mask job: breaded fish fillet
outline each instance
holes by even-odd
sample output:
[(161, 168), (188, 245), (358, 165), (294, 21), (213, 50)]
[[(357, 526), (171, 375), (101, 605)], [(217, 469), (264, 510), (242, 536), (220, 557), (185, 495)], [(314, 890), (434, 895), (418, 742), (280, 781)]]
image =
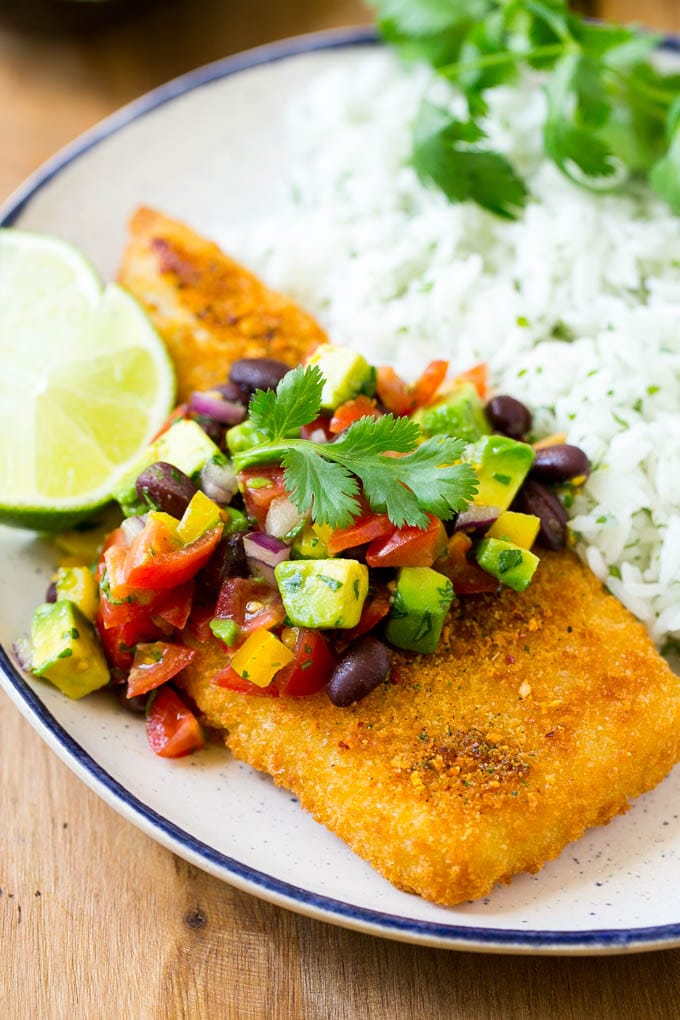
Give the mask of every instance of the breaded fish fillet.
[[(471, 598), (454, 606), (438, 652), (427, 657), (395, 653), (392, 680), (353, 708), (335, 708), (324, 694), (298, 699), (243, 696), (212, 685), (212, 676), (225, 662), (225, 652), (216, 641), (209, 641), (186, 672), (186, 687), (210, 724), (226, 732), (226, 743), (233, 753), (296, 794), (302, 805), (398, 886), (445, 905), (480, 896), (520, 871), (535, 872), (589, 826), (605, 822), (626, 808), (629, 800), (657, 784), (680, 757), (680, 682), (656, 651), (645, 630), (572, 554), (545, 554), (529, 591)], [(192, 231), (146, 208), (133, 216), (131, 236), (119, 280), (148, 308), (176, 364), (181, 395), (223, 381), (234, 358), (268, 353), (294, 365), (324, 334), (314, 321)]]
[(498, 882), (508, 882), (518, 871), (536, 872), (589, 826), (604, 823), (627, 808), (629, 800), (659, 783), (680, 756), (680, 682), (657, 652), (645, 630), (571, 553), (545, 554), (532, 586), (521, 596), (511, 591), (461, 600), (453, 609), (438, 652), (427, 657), (395, 653), (393, 680), (351, 708), (334, 708), (324, 693), (299, 699), (241, 696), (210, 684), (226, 655), (215, 642), (205, 646), (186, 672), (186, 687), (210, 725), (226, 731), (226, 743), (235, 756), (270, 774), (276, 783), (295, 793), (302, 805), (398, 887), (446, 906), (484, 895)]
[(187, 227), (151, 209), (142, 207), (135, 212), (130, 223), (130, 238), (119, 273), (119, 282), (143, 304), (167, 346), (176, 368), (179, 400), (185, 401), (192, 391), (224, 383), (231, 363), (238, 358), (270, 356), (296, 366), (308, 351), (327, 338), (316, 321), (288, 299), (269, 289), (253, 274)]

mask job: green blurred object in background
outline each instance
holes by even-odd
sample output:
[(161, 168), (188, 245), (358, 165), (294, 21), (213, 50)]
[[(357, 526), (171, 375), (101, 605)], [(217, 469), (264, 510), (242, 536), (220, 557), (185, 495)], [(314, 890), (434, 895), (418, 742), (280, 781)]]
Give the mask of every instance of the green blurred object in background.
[(0, 0), (0, 22), (11, 26), (41, 32), (55, 32), (74, 29), (85, 29), (102, 25), (108, 21), (128, 13), (139, 11), (147, 7), (151, 0), (17, 0)]

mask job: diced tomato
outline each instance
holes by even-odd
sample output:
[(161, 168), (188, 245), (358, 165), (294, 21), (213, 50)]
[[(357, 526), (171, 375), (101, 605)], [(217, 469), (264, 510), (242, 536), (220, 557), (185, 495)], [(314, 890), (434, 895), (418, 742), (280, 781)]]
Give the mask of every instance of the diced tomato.
[(285, 619), (285, 611), (279, 594), (262, 581), (252, 579), (230, 578), (222, 584), (215, 611), (215, 618), (233, 620), (240, 628), (238, 644), (257, 628), (271, 629), (283, 623)]
[(128, 551), (126, 563), (126, 584), (133, 588), (157, 590), (171, 588), (183, 584), (190, 579), (205, 565), (221, 537), (223, 529), (222, 524), (210, 529), (188, 545), (179, 544), (161, 522), (156, 521), (151, 514), (144, 530), (135, 537)]
[(488, 367), (486, 363), (479, 363), (468, 370), (456, 375), (454, 379), (454, 383), (459, 384), (465, 382), (471, 382), (475, 387), (480, 398), (484, 399), (488, 390)]
[(195, 715), (173, 689), (166, 686), (159, 690), (152, 699), (147, 709), (146, 728), (148, 742), (152, 750), (161, 757), (172, 758), (181, 757), (205, 746), (205, 740), (199, 723)]
[(348, 528), (334, 530), (327, 543), (329, 554), (334, 555), (343, 550), (356, 547), (378, 539), (393, 532), (394, 526), (386, 514), (377, 514), (369, 510), (358, 517)]
[(295, 660), (276, 674), (273, 684), (282, 696), (299, 697), (313, 694), (323, 689), (327, 684), (336, 661), (323, 636), (319, 631), (302, 627), (297, 634), (294, 648)]
[(377, 394), (383, 405), (396, 416), (407, 416), (431, 401), (444, 380), (448, 369), (448, 361), (436, 360), (430, 362), (414, 385), (410, 386), (400, 378), (391, 366), (380, 366), (377, 373)]
[(347, 429), (350, 425), (364, 417), (375, 419), (381, 418), (383, 413), (379, 411), (375, 400), (365, 395), (361, 395), (344, 403), (337, 408), (329, 424), (329, 431), (333, 434), (337, 434)]
[(459, 596), (488, 593), (497, 591), (499, 587), (498, 581), (489, 574), (467, 558), (467, 554), (472, 545), (470, 537), (462, 532), (456, 532), (448, 541), (447, 554), (436, 562), (435, 569), (444, 574), (450, 579), (455, 593)]
[(354, 628), (341, 632), (343, 642), (348, 644), (374, 629), (389, 613), (391, 606), (391, 595), (387, 586), (381, 584), (375, 588), (374, 592), (367, 598), (364, 604), (359, 622)]
[(159, 438), (163, 434), (176, 422), (184, 418), (188, 417), (188, 404), (184, 403), (177, 406), (170, 414), (159, 430), (153, 438), (152, 442)]
[(104, 601), (102, 598), (95, 620), (95, 625), (108, 662), (114, 672), (114, 679), (123, 679), (132, 666), (135, 646), (140, 642), (153, 641), (163, 636), (162, 632), (153, 622), (145, 611), (137, 617), (113, 626), (105, 626), (103, 620), (104, 611), (102, 607)]
[(377, 369), (376, 391), (380, 401), (386, 408), (396, 416), (407, 416), (414, 410), (414, 403), (413, 396), (407, 383), (399, 377), (394, 369), (390, 366), (382, 366)]
[(198, 603), (193, 605), (190, 616), (186, 624), (186, 628), (190, 635), (197, 641), (202, 644), (206, 642), (211, 638), (212, 634), (210, 627), (210, 622), (213, 618), (215, 614), (215, 608), (214, 603), (210, 604), (204, 604)]
[(215, 674), (212, 680), (212, 684), (235, 692), (250, 695), (257, 695), (271, 697), (279, 697), (279, 691), (277, 687), (273, 684), (263, 688), (259, 687), (240, 676), (230, 665)]
[(178, 630), (182, 630), (187, 623), (192, 607), (195, 585), (193, 579), (164, 594), (154, 601), (148, 609), (154, 619), (159, 618)]
[(151, 643), (140, 642), (136, 647), (132, 666), (128, 679), (127, 698), (147, 693), (174, 677), (191, 662), (195, 655), (194, 651), (179, 645), (158, 641)]
[(429, 513), (429, 525), (425, 530), (410, 526), (399, 528), (392, 527), (391, 533), (383, 537), (375, 539), (369, 546), (366, 552), (366, 563), (371, 567), (430, 567), (446, 550), (447, 538), (445, 529), (441, 521)]
[(414, 385), (413, 390), (413, 394), (417, 408), (423, 407), (430, 403), (442, 384), (447, 374), (449, 363), (444, 360), (433, 360), (426, 368)]
[(283, 479), (284, 470), (279, 466), (270, 465), (242, 470), (238, 474), (239, 486), (241, 490), (248, 515), (255, 518), (260, 528), (264, 529), (267, 513), (270, 505), (275, 498), (286, 495)]
[(310, 440), (320, 429), (324, 433), (326, 440), (332, 438), (332, 434), (330, 430), (330, 416), (322, 414), (308, 424), (301, 427), (301, 438)]

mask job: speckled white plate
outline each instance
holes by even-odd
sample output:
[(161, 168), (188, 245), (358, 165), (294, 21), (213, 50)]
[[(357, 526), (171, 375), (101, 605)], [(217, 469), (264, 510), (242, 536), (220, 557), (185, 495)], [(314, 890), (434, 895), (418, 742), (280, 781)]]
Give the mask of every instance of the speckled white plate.
[[(293, 797), (216, 748), (174, 763), (155, 758), (147, 748), (143, 724), (102, 695), (71, 703), (48, 685), (25, 677), (11, 660), (11, 643), (26, 630), (34, 605), (41, 601), (53, 566), (49, 546), (27, 533), (0, 528), (1, 589), (0, 594), (0, 680), (6, 692), (46, 741), (86, 783), (127, 818), (182, 857), (242, 889), (289, 908), (334, 923), (401, 940), (437, 946), (490, 952), (602, 954), (680, 945), (680, 899), (676, 893), (680, 863), (680, 769), (609, 826), (589, 832), (535, 877), (523, 876), (481, 901), (446, 910), (394, 889), (344, 845), (302, 811)], [(289, 95), (323, 67), (357, 59), (358, 47), (375, 44), (369, 32), (350, 31), (294, 40), (225, 60), (176, 80), (119, 112), (70, 147), (34, 176), (0, 212), (0, 223), (56, 233), (82, 246), (105, 276), (113, 276), (122, 249), (127, 215), (141, 202), (153, 204), (210, 235), (212, 224), (259, 211), (279, 186), (280, 112)]]

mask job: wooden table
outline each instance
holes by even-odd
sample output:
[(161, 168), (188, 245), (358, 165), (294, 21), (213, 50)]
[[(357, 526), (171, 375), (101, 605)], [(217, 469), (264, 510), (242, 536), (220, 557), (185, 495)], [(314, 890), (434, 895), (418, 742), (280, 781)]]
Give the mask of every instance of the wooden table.
[[(0, 1017), (4, 1020), (81, 1018), (95, 1020), (202, 1018), (339, 1020), (343, 1018), (404, 1018), (485, 1020), (489, 1018), (670, 1018), (680, 1015), (680, 950), (613, 958), (580, 959), (514, 958), (436, 951), (373, 938), (308, 920), (239, 892), (182, 862), (122, 819), (79, 782), (34, 733), (5, 696), (0, 696)], [(359, 0), (206, 0), (156, 4), (141, 14), (87, 36), (38, 37), (0, 29), (0, 199), (58, 147), (121, 104), (170, 77), (225, 54), (287, 35), (370, 20)], [(680, 8), (670, 0), (650, 0), (642, 10), (633, 0), (601, 0), (598, 12), (668, 28), (680, 27)]]

